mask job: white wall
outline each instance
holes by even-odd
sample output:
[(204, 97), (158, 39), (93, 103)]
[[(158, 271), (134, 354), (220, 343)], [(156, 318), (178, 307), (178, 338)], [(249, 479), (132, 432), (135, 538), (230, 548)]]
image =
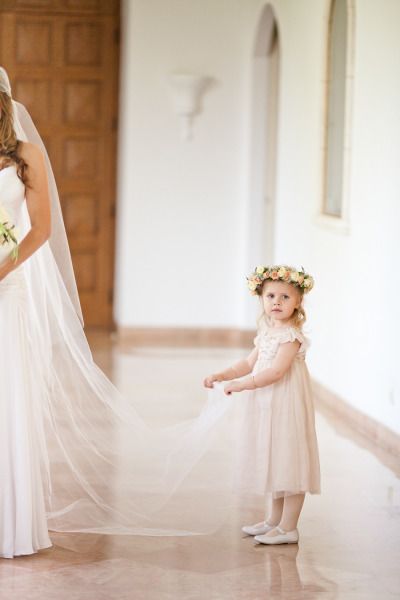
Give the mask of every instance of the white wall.
[[(264, 258), (251, 256), (247, 222), (250, 162), (251, 84), (252, 44), (263, 2), (259, 0), (152, 0), (124, 0), (124, 41), (120, 152), (120, 174), (115, 321), (121, 326), (253, 326), (255, 309), (244, 287), (244, 275)], [(309, 354), (309, 367), (315, 378), (359, 409), (400, 433), (400, 374), (396, 373), (400, 329), (397, 306), (400, 292), (397, 275), (400, 174), (397, 161), (400, 154), (400, 63), (400, 42), (396, 31), (400, 18), (400, 3), (396, 0), (365, 0), (356, 3), (354, 85), (349, 188), (349, 234), (328, 229), (315, 220), (321, 198), (321, 158), (324, 90), (323, 82), (328, 0), (273, 1), (281, 35), (281, 76), (276, 221), (276, 260), (305, 266), (316, 278), (316, 286), (307, 301), (312, 347)], [(219, 84), (205, 95), (203, 114), (196, 119), (194, 141), (184, 145), (179, 139), (177, 121), (169, 103), (165, 76), (177, 69), (190, 69), (215, 77)]]
[[(116, 321), (121, 326), (232, 326), (238, 322), (238, 293), (243, 280), (239, 232), (243, 178), (242, 174), (245, 115), (243, 105), (246, 53), (239, 35), (242, 15), (241, 2), (229, 0), (185, 0), (152, 1), (128, 0), (124, 3), (124, 40), (120, 156), (120, 174), (122, 181), (119, 192)], [(217, 82), (204, 96), (203, 113), (194, 121), (194, 140), (185, 144), (180, 140), (178, 122), (170, 101), (166, 77), (173, 71), (191, 71), (213, 77)]]

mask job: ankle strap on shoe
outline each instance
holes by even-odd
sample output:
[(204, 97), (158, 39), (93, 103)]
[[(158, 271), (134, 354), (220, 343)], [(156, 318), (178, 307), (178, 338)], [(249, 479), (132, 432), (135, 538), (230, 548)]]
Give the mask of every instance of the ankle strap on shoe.
[(284, 535), (284, 534), (288, 533), (286, 531), (281, 528), (282, 527), (277, 526), (276, 528), (279, 532), (279, 533)]

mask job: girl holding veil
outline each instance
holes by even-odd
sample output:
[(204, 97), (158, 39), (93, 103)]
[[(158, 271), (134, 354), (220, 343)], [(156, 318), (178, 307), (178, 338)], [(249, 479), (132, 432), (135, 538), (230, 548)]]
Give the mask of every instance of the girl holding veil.
[(26, 109), (13, 100), (7, 72), (0, 67), (0, 211), (1, 215), (0, 258), (0, 318), (2, 337), (0, 348), (1, 379), (0, 413), (0, 557), (11, 557), (31, 554), (51, 545), (48, 531), (149, 535), (187, 535), (213, 531), (222, 522), (230, 496), (231, 473), (227, 462), (220, 458), (222, 417), (231, 401), (225, 397), (208, 401), (196, 418), (154, 431), (141, 419), (131, 402), (122, 396), (93, 361), (82, 327), (82, 316), (54, 177), (43, 143)]

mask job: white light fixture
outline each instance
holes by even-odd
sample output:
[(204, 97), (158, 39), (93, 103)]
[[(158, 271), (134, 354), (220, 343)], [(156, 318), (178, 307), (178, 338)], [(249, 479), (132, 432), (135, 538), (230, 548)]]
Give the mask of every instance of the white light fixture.
[(193, 119), (201, 110), (201, 100), (203, 92), (211, 81), (210, 77), (186, 73), (172, 73), (169, 77), (169, 81), (174, 111), (178, 115), (180, 122), (180, 129), (181, 139), (185, 141), (192, 139), (192, 131)]

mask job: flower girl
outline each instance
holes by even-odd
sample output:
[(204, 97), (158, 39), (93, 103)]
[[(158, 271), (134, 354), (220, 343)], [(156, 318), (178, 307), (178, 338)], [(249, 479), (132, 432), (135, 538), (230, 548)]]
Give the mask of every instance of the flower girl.
[(248, 279), (248, 287), (252, 294), (260, 296), (263, 309), (254, 350), (244, 359), (224, 371), (208, 376), (203, 383), (210, 389), (215, 382), (228, 381), (224, 388), (225, 394), (247, 392), (246, 403), (247, 414), (242, 443), (243, 451), (248, 456), (243, 458), (243, 477), (253, 485), (256, 479), (260, 488), (271, 497), (270, 510), (265, 521), (241, 528), (245, 534), (253, 536), (258, 543), (269, 544), (297, 543), (299, 538), (297, 527), (306, 492), (320, 494), (320, 472), (311, 385), (305, 359), (308, 343), (302, 332), (302, 326), (306, 318), (303, 306), (303, 296), (313, 288), (313, 278), (305, 272), (285, 265), (273, 266), (258, 266)]

